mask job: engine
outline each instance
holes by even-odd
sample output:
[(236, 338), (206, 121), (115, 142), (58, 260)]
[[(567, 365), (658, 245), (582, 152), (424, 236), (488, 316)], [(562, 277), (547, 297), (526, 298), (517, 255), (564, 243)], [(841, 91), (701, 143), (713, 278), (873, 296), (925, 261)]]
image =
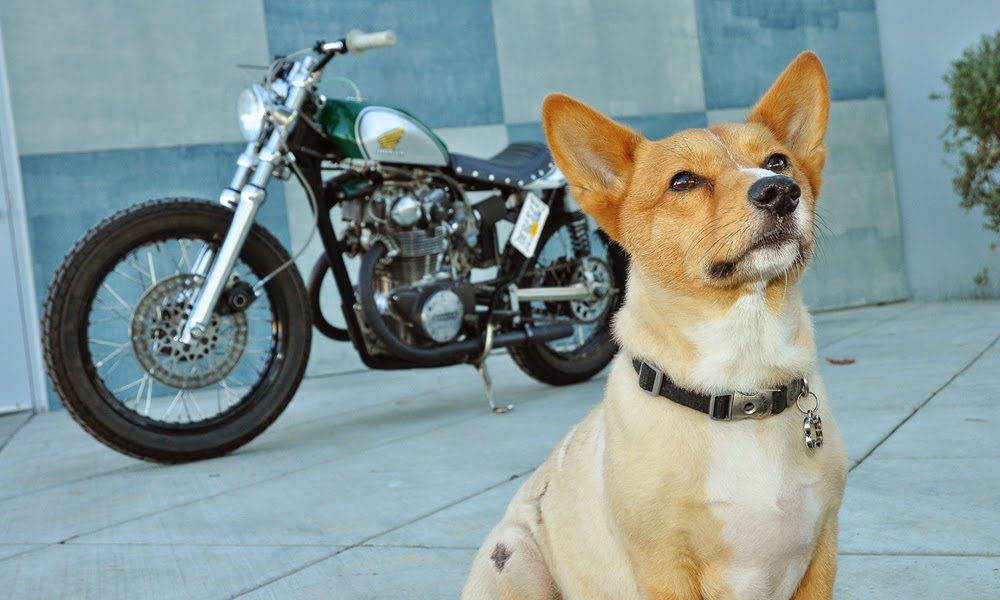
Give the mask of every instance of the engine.
[(454, 202), (447, 188), (410, 180), (385, 182), (365, 198), (352, 199), (342, 204), (343, 218), (350, 223), (344, 239), (357, 252), (362, 252), (378, 241), (389, 249), (389, 259), (375, 269), (373, 284), (379, 311), (401, 340), (412, 345), (425, 346), (451, 342), (460, 336), (466, 317), (473, 318), (475, 314), (475, 293), (469, 278), (468, 242), (465, 237), (468, 222), (464, 203)]

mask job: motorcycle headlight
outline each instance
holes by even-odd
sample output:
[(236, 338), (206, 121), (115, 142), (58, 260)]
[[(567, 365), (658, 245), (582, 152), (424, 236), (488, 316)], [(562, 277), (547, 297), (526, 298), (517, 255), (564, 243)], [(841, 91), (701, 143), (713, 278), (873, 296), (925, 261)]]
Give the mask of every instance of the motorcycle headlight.
[(241, 133), (247, 141), (254, 141), (259, 137), (264, 125), (264, 119), (268, 102), (266, 92), (260, 84), (255, 84), (243, 90), (238, 98), (237, 109)]

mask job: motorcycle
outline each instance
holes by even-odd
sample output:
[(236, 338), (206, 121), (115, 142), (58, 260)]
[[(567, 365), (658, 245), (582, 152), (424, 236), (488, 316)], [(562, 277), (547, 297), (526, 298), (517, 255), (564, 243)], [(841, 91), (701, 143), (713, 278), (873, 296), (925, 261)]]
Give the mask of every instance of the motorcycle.
[[(608, 323), (623, 299), (627, 257), (582, 214), (544, 143), (514, 143), (489, 160), (452, 153), (430, 129), (405, 111), (359, 99), (328, 99), (316, 87), (332, 58), (395, 44), (394, 32), (354, 32), (274, 60), (262, 81), (243, 91), (238, 100), (239, 123), (247, 144), (218, 203), (187, 198), (155, 199), (117, 212), (90, 229), (75, 245), (58, 268), (45, 302), (43, 332), (47, 369), (55, 389), (71, 415), (94, 437), (117, 451), (152, 462), (177, 463), (224, 455), (255, 438), (281, 414), (302, 381), (311, 345), (312, 328), (334, 340), (351, 343), (365, 365), (374, 369), (428, 368), (472, 363), (482, 376), (489, 405), (497, 413), (513, 407), (496, 405), (485, 360), (493, 348), (505, 348), (525, 374), (550, 385), (583, 382), (603, 370), (617, 350)], [(304, 187), (324, 250), (305, 285), (289, 253), (256, 219), (270, 180), (293, 177)], [(329, 322), (320, 301), (322, 285), (332, 279), (340, 296), (344, 328)], [(344, 257), (361, 257), (354, 285)], [(499, 244), (503, 222), (514, 224), (506, 245)], [(334, 229), (334, 207), (339, 208), (341, 231)]]

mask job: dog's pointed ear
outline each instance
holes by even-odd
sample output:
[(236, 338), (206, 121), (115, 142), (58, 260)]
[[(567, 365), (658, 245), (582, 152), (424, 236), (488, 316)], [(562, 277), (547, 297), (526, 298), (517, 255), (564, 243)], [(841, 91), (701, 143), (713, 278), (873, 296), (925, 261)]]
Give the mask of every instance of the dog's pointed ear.
[(826, 151), (823, 140), (827, 129), (830, 105), (829, 85), (823, 66), (816, 54), (807, 51), (798, 55), (786, 68), (771, 87), (751, 110), (746, 122), (760, 124), (768, 129), (802, 161), (806, 163), (804, 167), (813, 185), (814, 192), (818, 193), (820, 173), (825, 163)]
[(542, 113), (546, 137), (556, 163), (568, 179), (575, 197), (583, 209), (595, 218), (598, 223), (613, 239), (617, 239), (619, 226), (619, 202), (626, 191), (634, 166), (636, 150), (643, 139), (641, 135), (613, 121), (592, 108), (568, 96), (560, 94), (549, 94), (543, 102)]

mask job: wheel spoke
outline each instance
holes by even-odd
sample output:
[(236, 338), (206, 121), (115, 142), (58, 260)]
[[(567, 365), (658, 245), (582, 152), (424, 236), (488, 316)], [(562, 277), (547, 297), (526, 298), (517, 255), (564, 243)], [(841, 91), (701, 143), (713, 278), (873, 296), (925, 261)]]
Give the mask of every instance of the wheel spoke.
[(94, 320), (96, 319), (90, 319), (88, 322), (89, 325), (95, 325), (112, 322), (119, 321), (123, 321), (128, 324), (130, 321), (127, 316), (123, 316), (119, 314), (115, 316)]
[(123, 318), (129, 319), (131, 315), (130, 309), (129, 311), (119, 306), (111, 306), (103, 297), (95, 297), (95, 303), (99, 305), (92, 307), (92, 312), (109, 312), (118, 315), (123, 315)]
[[(171, 264), (175, 265), (175, 267), (173, 275), (178, 275), (182, 273), (181, 268), (182, 263), (183, 265), (183, 260), (178, 258), (170, 248), (169, 244), (163, 248), (165, 255), (170, 259)], [(180, 244), (180, 240), (178, 240), (178, 245)]]
[(146, 286), (145, 282), (140, 279), (136, 277), (123, 272), (119, 270), (117, 266), (112, 272), (118, 275), (127, 280), (138, 284), (141, 286)]
[[(229, 387), (226, 382), (226, 380), (222, 380), (220, 384), (224, 392), (226, 397), (227, 403), (225, 408), (227, 409), (235, 404), (235, 400), (232, 399), (235, 395)], [(222, 410), (220, 407), (220, 412)]]
[(123, 308), (131, 312), (133, 307), (123, 300), (119, 294), (118, 294), (106, 281), (102, 283), (102, 288), (106, 289), (113, 297), (117, 301), (121, 304)]
[(138, 380), (139, 386), (134, 399), (134, 406), (133, 410), (138, 411), (139, 403), (142, 396), (144, 390), (149, 380), (149, 376), (150, 375), (146, 374)]
[(186, 396), (190, 393), (186, 392), (182, 396), (182, 406), (184, 410), (185, 415), (189, 423), (194, 421), (191, 414), (188, 404), (186, 400)]
[[(178, 240), (178, 244), (180, 248), (182, 255), (183, 264), (187, 267), (187, 272), (190, 272), (194, 269), (192, 264), (186, 248), (184, 244), (184, 240)], [(185, 240), (189, 242), (188, 243), (188, 248), (193, 243), (189, 240)], [(178, 269), (181, 267), (178, 265)]]
[[(99, 369), (111, 359), (123, 352), (129, 345), (128, 343), (124, 343), (119, 346), (109, 354), (100, 361), (94, 364), (95, 369)], [(92, 339), (91, 342), (95, 342)]]
[(122, 363), (124, 361), (125, 355), (120, 355), (115, 361), (107, 371), (105, 371), (104, 376), (106, 378), (111, 376)]
[(183, 395), (185, 390), (179, 390), (166, 410), (160, 420), (167, 421), (168, 417), (173, 410), (173, 408), (177, 405), (178, 401)]
[(157, 280), (152, 252), (149, 246), (146, 247), (148, 263), (151, 281), (151, 285), (157, 285)]
[(152, 398), (153, 382), (149, 380), (147, 387), (147, 391), (145, 407), (145, 416), (149, 417), (150, 414)]
[(121, 348), (127, 346), (128, 342), (121, 343), (117, 343), (93, 338), (88, 339), (88, 343), (115, 348)]
[(149, 278), (151, 274), (147, 272), (138, 264), (138, 260), (132, 253), (124, 258), (122, 262), (133, 268), (137, 272), (142, 276)]
[[(202, 410), (195, 397), (190, 391), (187, 390), (186, 397), (189, 398), (200, 418), (200, 420), (204, 420), (206, 418), (205, 414)], [(185, 402), (186, 411), (190, 420), (192, 420), (190, 412), (187, 408), (187, 402)]]
[[(132, 388), (137, 385), (141, 385), (144, 380), (148, 378), (148, 375), (145, 375), (132, 382), (116, 389), (110, 392), (115, 395)], [(142, 390), (140, 386), (140, 395)]]

